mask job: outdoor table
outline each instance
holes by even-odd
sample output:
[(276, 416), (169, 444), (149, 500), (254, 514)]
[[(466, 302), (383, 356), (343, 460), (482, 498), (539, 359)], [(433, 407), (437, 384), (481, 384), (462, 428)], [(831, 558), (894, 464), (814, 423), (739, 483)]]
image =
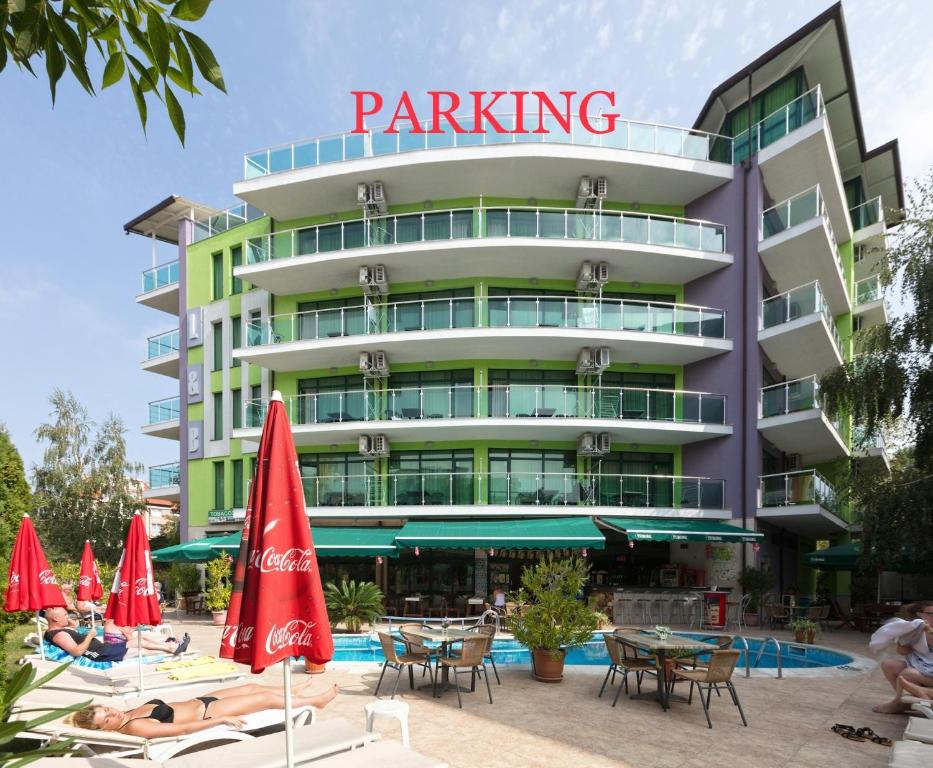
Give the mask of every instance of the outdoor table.
[(421, 412), (420, 408), (412, 407), (405, 407), (400, 410), (403, 416), (408, 419), (415, 419), (420, 418)]
[[(667, 672), (665, 662), (668, 652), (690, 651), (698, 653), (718, 650), (718, 646), (684, 637), (671, 635), (662, 640), (653, 633), (631, 632), (612, 635), (617, 640), (623, 640), (630, 644), (647, 651), (656, 656), (657, 660), (657, 691), (653, 693), (636, 693), (629, 697), (633, 699), (653, 699), (660, 702), (663, 710), (667, 710), (672, 696), (668, 691), (667, 684)], [(673, 696), (674, 700), (687, 700), (680, 696)]]
[[(452, 644), (460, 642), (467, 638), (476, 637), (476, 633), (468, 630), (450, 628), (446, 630), (429, 627), (406, 628), (405, 632), (428, 642), (437, 644), (440, 648), (440, 654), (449, 655), (449, 649)], [(449, 677), (449, 668), (445, 666), (442, 671), (443, 679), (443, 685), (438, 692), (442, 693), (447, 684)], [(430, 684), (419, 686), (419, 690), (430, 686)]]

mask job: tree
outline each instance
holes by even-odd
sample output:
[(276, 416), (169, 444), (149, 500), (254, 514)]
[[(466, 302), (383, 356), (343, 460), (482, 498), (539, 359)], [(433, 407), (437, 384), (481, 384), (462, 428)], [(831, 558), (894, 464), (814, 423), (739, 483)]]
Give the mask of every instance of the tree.
[[(11, 551), (22, 516), (32, 510), (32, 496), (26, 479), (22, 460), (19, 453), (13, 443), (5, 426), (0, 423), (0, 560), (5, 559)], [(7, 569), (3, 568), (3, 574)]]
[(183, 110), (168, 81), (193, 96), (201, 93), (195, 84), (194, 67), (206, 81), (225, 93), (225, 85), (221, 69), (210, 47), (196, 34), (177, 23), (199, 21), (208, 10), (211, 0), (10, 0), (0, 3), (0, 72), (9, 60), (35, 76), (34, 62), (43, 58), (54, 106), (57, 84), (67, 69), (88, 94), (96, 95), (87, 59), (89, 42), (96, 48), (102, 62), (101, 89), (105, 89), (126, 78), (135, 102), (144, 132), (147, 124), (147, 95), (151, 93), (165, 105), (170, 121), (181, 143), (185, 140), (185, 119)]
[(143, 467), (126, 459), (125, 429), (119, 417), (111, 415), (96, 429), (86, 410), (70, 393), (57, 388), (50, 395), (52, 421), (39, 426), (36, 431), (37, 440), (47, 443), (42, 465), (34, 468), (36, 527), (44, 543), (55, 556), (79, 561), (85, 538), (93, 539), (96, 557), (105, 562), (114, 562), (119, 558), (129, 518), (143, 506), (131, 476), (140, 472)]
[(860, 466), (852, 481), (849, 491), (853, 504), (863, 517), (862, 567), (868, 570), (882, 568), (933, 573), (933, 368), (933, 170), (923, 179), (916, 181), (892, 244), (882, 256), (881, 284), (886, 288), (900, 283), (905, 305), (904, 314), (882, 325), (858, 332), (855, 340), (858, 354), (849, 362), (833, 370), (821, 379), (821, 390), (826, 396), (828, 410), (851, 414), (854, 423), (862, 427), (862, 441), (868, 443), (897, 424), (903, 426), (911, 445), (896, 456), (890, 475)]

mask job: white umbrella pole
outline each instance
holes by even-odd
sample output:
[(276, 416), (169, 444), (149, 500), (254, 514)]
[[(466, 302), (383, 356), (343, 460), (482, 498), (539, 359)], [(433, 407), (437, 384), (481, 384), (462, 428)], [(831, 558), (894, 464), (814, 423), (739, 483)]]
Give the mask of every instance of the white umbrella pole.
[(39, 647), (40, 651), (40, 656), (43, 661), (45, 660), (44, 647), (44, 639), (40, 624), (39, 611), (37, 611), (35, 616)]
[(137, 647), (138, 669), (139, 689), (141, 693), (144, 689), (143, 668), (142, 659), (141, 636), (141, 631), (138, 625), (136, 629), (137, 639)]
[(286, 764), (287, 768), (293, 768), (294, 764), (293, 730), (292, 715), (291, 688), (291, 659), (290, 657), (283, 660), (284, 700), (285, 729), (286, 751)]

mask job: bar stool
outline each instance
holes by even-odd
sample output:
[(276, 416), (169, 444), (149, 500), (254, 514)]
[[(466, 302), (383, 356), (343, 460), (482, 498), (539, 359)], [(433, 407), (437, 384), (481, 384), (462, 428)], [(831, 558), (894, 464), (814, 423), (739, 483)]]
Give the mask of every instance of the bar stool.
[(634, 603), (634, 612), (640, 616), (640, 624), (651, 624), (652, 604), (653, 604), (651, 596), (642, 594), (635, 598)]
[[(673, 595), (670, 604), (670, 623), (687, 624), (689, 598), (682, 595)], [(677, 620), (675, 623), (675, 616)]]
[(618, 603), (621, 609), (619, 617), (614, 615), (615, 623), (626, 624), (632, 623), (634, 619), (633, 612), (634, 612), (633, 599), (628, 593), (623, 593), (622, 597), (619, 599)]
[(685, 602), (685, 606), (686, 618), (689, 618), (689, 626), (692, 630), (695, 625), (702, 626), (704, 608), (702, 599), (696, 595), (689, 595), (684, 598)]

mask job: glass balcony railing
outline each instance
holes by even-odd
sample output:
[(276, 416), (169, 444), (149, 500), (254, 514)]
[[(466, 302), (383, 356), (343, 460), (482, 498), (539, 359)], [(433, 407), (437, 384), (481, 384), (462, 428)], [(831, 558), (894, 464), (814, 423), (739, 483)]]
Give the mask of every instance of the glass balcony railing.
[[(817, 377), (812, 376), (802, 378), (762, 388), (760, 414), (761, 418), (785, 415), (807, 410), (818, 409), (825, 411)], [(838, 433), (842, 435), (843, 429), (842, 421), (838, 416), (825, 413)]]
[(480, 299), (470, 297), (393, 302), (382, 306), (370, 304), (279, 315), (247, 323), (247, 347), (358, 335), (487, 327), (496, 328), (576, 328), (657, 333), (706, 338), (725, 338), (725, 314), (723, 310), (685, 305), (617, 299), (592, 299), (574, 296), (505, 296)]
[(844, 270), (831, 223), (820, 188), (816, 185), (762, 212), (761, 221), (761, 233), (760, 238), (763, 240), (816, 217), (821, 217), (828, 230), (834, 258), (840, 271)]
[(149, 337), (147, 341), (147, 359), (150, 360), (177, 352), (179, 351), (179, 331), (177, 329), (154, 336)]
[(194, 220), (194, 233), (193, 238), (195, 242), (203, 240), (258, 218), (262, 218), (265, 214), (256, 207), (246, 203), (242, 203), (225, 210), (216, 215)]
[[(330, 392), (302, 395), (286, 398), (286, 407), (292, 425), (310, 425), (365, 421), (475, 418), (592, 418), (721, 425), (725, 423), (725, 396), (721, 395), (673, 390), (542, 385), (527, 384), (478, 387), (463, 385)], [(268, 400), (249, 400), (246, 404), (246, 427), (259, 428), (264, 421)]]
[[(467, 133), (455, 133), (448, 124), (441, 126), (441, 132), (433, 133), (431, 122), (420, 123), (418, 133), (407, 123), (400, 124), (398, 133), (388, 134), (385, 127), (370, 129), (365, 133), (341, 133), (277, 146), (247, 153), (244, 158), (244, 178), (248, 179), (297, 169), (362, 158), (398, 154), (412, 151), (510, 143), (550, 143), (580, 145), (656, 153), (698, 160), (715, 160), (731, 163), (731, 138), (701, 131), (651, 123), (617, 119), (613, 131), (603, 134), (596, 134), (582, 128), (574, 114), (569, 133), (552, 117), (544, 117), (545, 133), (501, 133), (488, 130), (488, 121), (484, 121), (475, 134), (473, 117), (457, 117), (457, 122)], [(538, 126), (538, 114), (507, 114), (495, 116), (496, 121), (509, 131), (514, 130), (517, 116), (521, 126)], [(588, 119), (595, 130), (605, 130), (610, 127), (609, 118), (593, 116)]]
[(854, 425), (852, 432), (852, 446), (854, 450), (886, 449), (886, 443), (883, 435), (880, 431), (871, 437), (863, 425)]
[(149, 403), (149, 419), (148, 423), (151, 425), (180, 419), (180, 397), (173, 397), (166, 399), (155, 401)]
[(856, 299), (855, 304), (856, 306), (876, 301), (882, 298), (882, 290), (879, 275), (872, 275), (856, 282), (855, 287)]
[(849, 213), (854, 232), (877, 223), (883, 221), (883, 208), (881, 196), (878, 196), (850, 209)]
[(456, 209), (377, 217), (289, 230), (250, 238), (245, 241), (247, 264), (360, 248), (465, 239), (512, 237), (550, 239), (577, 239), (665, 246), (722, 253), (726, 249), (725, 226), (714, 223), (652, 214), (572, 209), (507, 207)]
[(179, 262), (176, 260), (147, 270), (142, 273), (142, 294), (154, 291), (167, 286), (179, 284)]
[(793, 472), (761, 476), (759, 492), (761, 507), (776, 507), (815, 504), (836, 513), (840, 512), (841, 506), (833, 486), (816, 470), (804, 470)]
[(817, 312), (821, 313), (838, 352), (842, 356), (843, 346), (831, 312), (822, 294), (818, 280), (808, 284), (762, 300), (762, 329), (771, 328)]
[(825, 113), (825, 108), (820, 85), (794, 99), (786, 105), (776, 110), (754, 125), (750, 131), (746, 130), (734, 137), (732, 151), (733, 163), (739, 163), (756, 153)]
[(339, 507), (346, 506), (402, 506), (483, 504), (517, 506), (582, 506), (649, 507), (699, 509), (724, 509), (724, 480), (691, 477), (600, 474), (583, 476), (573, 472), (491, 472), (485, 474), (465, 472), (393, 473), (387, 475), (317, 476), (302, 478), (306, 505), (311, 506)]
[(155, 466), (149, 468), (149, 485), (151, 489), (157, 489), (180, 485), (180, 464), (176, 462), (167, 464)]

